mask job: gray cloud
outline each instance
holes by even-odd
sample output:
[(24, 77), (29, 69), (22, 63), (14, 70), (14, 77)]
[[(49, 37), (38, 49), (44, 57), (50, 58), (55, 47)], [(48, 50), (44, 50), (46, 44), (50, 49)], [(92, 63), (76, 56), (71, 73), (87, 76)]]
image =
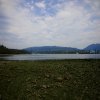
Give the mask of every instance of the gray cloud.
[(8, 25), (8, 21), (6, 16), (3, 12), (3, 9), (1, 7), (1, 2), (0, 4), (0, 30), (2, 30), (2, 31), (6, 29)]

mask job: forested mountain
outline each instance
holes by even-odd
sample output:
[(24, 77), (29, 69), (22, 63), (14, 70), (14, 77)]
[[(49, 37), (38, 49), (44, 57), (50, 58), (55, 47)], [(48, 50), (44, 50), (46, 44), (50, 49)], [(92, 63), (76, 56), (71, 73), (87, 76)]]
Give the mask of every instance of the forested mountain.
[(73, 53), (78, 50), (80, 49), (70, 47), (66, 47), (52, 46), (42, 46), (40, 47), (32, 47), (24, 49), (25, 50), (32, 53), (67, 53), (68, 52)]
[(11, 49), (8, 48), (2, 45), (0, 45), (0, 54), (23, 54), (30, 53), (24, 50)]
[(90, 45), (83, 49), (86, 50), (100, 50), (100, 44), (92, 44)]
[(83, 54), (86, 53), (84, 54), (93, 53), (100, 53), (100, 44), (92, 44), (90, 45), (85, 48), (81, 49), (71, 47), (67, 47), (53, 46), (47, 46), (35, 47), (31, 47), (23, 49), (24, 50), (25, 50), (31, 53), (55, 53), (53, 54), (58, 53), (72, 53), (70, 54), (75, 53), (79, 53)]
[(87, 48), (80, 49), (71, 47), (67, 47), (53, 46), (47, 46), (35, 47), (31, 47), (20, 50), (14, 49), (10, 49), (2, 45), (0, 45), (0, 54), (23, 54), (32, 53), (36, 53), (47, 54), (45, 53), (50, 54), (50, 53), (53, 54), (62, 54), (66, 53), (70, 54), (77, 53), (83, 54), (94, 53), (100, 53), (100, 44), (92, 44), (86, 47)]

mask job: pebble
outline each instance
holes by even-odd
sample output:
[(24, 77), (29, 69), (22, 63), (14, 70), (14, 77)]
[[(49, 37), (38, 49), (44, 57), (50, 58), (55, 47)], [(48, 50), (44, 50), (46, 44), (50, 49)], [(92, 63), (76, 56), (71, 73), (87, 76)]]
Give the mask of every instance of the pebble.
[(49, 79), (50, 75), (46, 75), (45, 75), (47, 79), (48, 77)]
[(58, 82), (62, 82), (63, 80), (63, 78), (61, 77), (57, 77), (56, 80)]
[(42, 85), (42, 87), (46, 89), (48, 87), (46, 85)]

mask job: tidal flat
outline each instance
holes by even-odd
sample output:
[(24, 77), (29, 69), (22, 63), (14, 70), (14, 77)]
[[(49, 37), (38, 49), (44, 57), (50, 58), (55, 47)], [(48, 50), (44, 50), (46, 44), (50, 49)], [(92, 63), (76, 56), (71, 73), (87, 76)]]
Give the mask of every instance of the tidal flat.
[(90, 59), (86, 60), (76, 59), (78, 60), (73, 60), (69, 59), (71, 60), (55, 60), (35, 61), (0, 61), (0, 100), (100, 100), (100, 60), (98, 59), (93, 59), (95, 60)]

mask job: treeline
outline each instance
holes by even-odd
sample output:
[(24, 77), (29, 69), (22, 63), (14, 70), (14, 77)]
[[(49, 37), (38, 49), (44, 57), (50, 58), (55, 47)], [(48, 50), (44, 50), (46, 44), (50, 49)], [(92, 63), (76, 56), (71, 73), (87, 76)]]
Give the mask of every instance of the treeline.
[(75, 51), (63, 51), (59, 50), (61, 51), (34, 51), (30, 53), (39, 54), (75, 54), (77, 52)]
[(0, 45), (0, 54), (27, 54), (30, 53), (24, 50), (11, 49), (8, 48), (2, 45)]
[(90, 50), (72, 50), (66, 51), (68, 50), (64, 51), (58, 50), (60, 51), (33, 51), (29, 53), (38, 54), (100, 54), (100, 50), (94, 50), (96, 51)]

